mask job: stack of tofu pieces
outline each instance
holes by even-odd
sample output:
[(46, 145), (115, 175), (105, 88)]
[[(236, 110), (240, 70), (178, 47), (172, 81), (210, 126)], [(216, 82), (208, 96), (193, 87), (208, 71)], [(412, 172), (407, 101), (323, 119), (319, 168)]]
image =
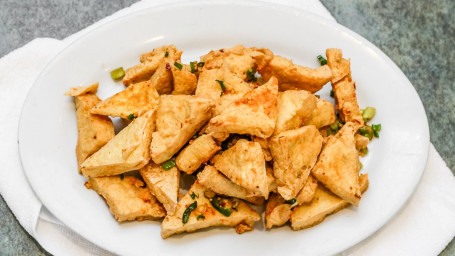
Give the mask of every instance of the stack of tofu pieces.
[[(289, 221), (294, 230), (310, 227), (324, 220), (325, 216), (350, 205), (358, 206), (362, 194), (368, 186), (368, 175), (359, 175), (359, 156), (354, 135), (363, 124), (350, 71), (350, 61), (343, 58), (340, 49), (327, 49), (328, 64), (314, 69), (301, 66), (264, 48), (246, 48), (242, 45), (210, 52), (189, 65), (181, 63), (182, 52), (172, 45), (166, 45), (140, 56), (140, 64), (127, 69), (123, 81), (126, 89), (102, 101), (96, 95), (98, 84), (85, 87), (72, 88), (66, 95), (74, 96), (78, 123), (78, 137), (76, 152), (79, 172), (88, 179), (85, 187), (96, 190), (106, 201), (116, 221), (162, 220), (162, 238), (179, 233), (192, 231), (213, 226), (234, 226), (238, 234), (253, 229), (253, 224), (262, 218), (250, 205), (265, 205), (265, 227), (282, 226)], [(335, 94), (336, 105), (315, 95), (330, 80)], [(194, 175), (197, 179), (185, 195), (179, 193), (181, 175)], [(326, 128), (337, 121), (336, 110), (343, 125), (336, 134), (327, 137)], [(128, 124), (118, 134), (114, 133), (112, 118), (122, 118)]]

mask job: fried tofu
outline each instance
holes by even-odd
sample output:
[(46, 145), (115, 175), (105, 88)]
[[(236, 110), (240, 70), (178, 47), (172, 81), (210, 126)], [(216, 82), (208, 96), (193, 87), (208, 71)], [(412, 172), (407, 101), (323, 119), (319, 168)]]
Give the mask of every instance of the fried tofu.
[(269, 140), (257, 137), (254, 137), (253, 140), (254, 142), (258, 142), (260, 144), (263, 151), (264, 155), (266, 161), (271, 161), (273, 160), (271, 155), (269, 146), (268, 141)]
[(305, 120), (311, 115), (313, 111), (316, 106), (318, 99), (314, 95), (309, 92), (302, 90), (287, 90), (279, 93), (277, 102), (278, 110), (277, 120), (274, 132), (274, 136), (284, 131), (295, 129), (301, 127)]
[(316, 126), (317, 129), (327, 126), (335, 122), (336, 120), (335, 108), (334, 105), (330, 102), (326, 100), (322, 99), (321, 99), (317, 102), (316, 106), (310, 116), (306, 119), (305, 120), (304, 125), (312, 125)]
[(244, 80), (248, 78), (247, 72), (250, 68), (254, 68), (256, 70), (260, 70), (270, 62), (273, 57), (273, 53), (269, 50), (264, 48), (246, 48), (242, 45), (237, 45), (232, 48), (228, 49), (221, 49), (216, 51), (212, 51), (205, 55), (201, 56), (201, 61), (205, 62), (204, 69), (219, 69), (223, 68), (229, 70), (229, 72), (233, 73), (240, 77)]
[(187, 95), (191, 95), (195, 93), (197, 85), (197, 79), (196, 74), (195, 74), (191, 72), (191, 68), (190, 66), (185, 64), (181, 64), (183, 68), (179, 69), (174, 65), (170, 65), (173, 79), (173, 89), (172, 94), (179, 95), (183, 94)]
[(298, 129), (286, 131), (279, 134), (273, 137), (269, 140), (269, 144), (274, 161), (273, 169), (274, 175), (277, 185), (277, 192), (286, 200), (290, 200), (296, 197), (299, 192), (303, 187), (309, 175), (311, 170), (315, 164), (322, 147), (322, 137), (317, 129), (313, 126), (306, 126)]
[(114, 95), (99, 103), (89, 111), (93, 114), (96, 114), (115, 117), (120, 117), (126, 120), (131, 115), (138, 117), (158, 105), (159, 99), (159, 95), (156, 89), (148, 81), (144, 81), (131, 85), (124, 90)]
[(194, 96), (186, 95), (161, 95), (157, 112), (156, 121), (156, 132), (153, 133), (153, 138), (150, 146), (152, 159), (155, 163), (160, 164), (168, 160), (184, 146), (187, 142), (211, 117), (212, 110), (214, 105), (211, 100)]
[(173, 90), (173, 76), (171, 70), (171, 68), (178, 59), (180, 59), (180, 54), (178, 57), (172, 58), (167, 58), (160, 64), (156, 70), (156, 71), (151, 77), (149, 81), (156, 89), (160, 95), (163, 94), (170, 94)]
[(140, 221), (146, 219), (156, 220), (164, 217), (166, 213), (164, 209), (161, 205), (145, 186), (142, 181), (132, 176), (117, 176), (90, 178), (86, 184), (86, 187), (95, 191), (105, 199), (110, 208), (110, 211), (118, 222), (136, 220)]
[(296, 198), (298, 205), (311, 202), (313, 200), (318, 183), (317, 179), (311, 174), (310, 174), (307, 179), (304, 186), (300, 192), (298, 194)]
[(176, 166), (168, 170), (163, 169), (160, 165), (157, 165), (153, 163), (150, 163), (140, 170), (141, 175), (150, 190), (163, 205), (166, 210), (167, 214), (172, 214), (174, 211), (177, 204), (177, 197), (179, 189), (180, 173)]
[(225, 108), (221, 114), (211, 119), (207, 131), (208, 133), (213, 132), (218, 132), (244, 134), (254, 135), (263, 139), (270, 137), (273, 133), (275, 126), (277, 115), (277, 113), (278, 80), (273, 76), (267, 83), (253, 90), (246, 93), (240, 98), (236, 100), (230, 105)]
[(77, 118), (78, 136), (76, 151), (79, 173), (81, 173), (81, 164), (90, 156), (111, 140), (115, 135), (113, 123), (108, 117), (98, 115), (90, 114), (90, 109), (101, 101), (95, 94), (87, 93), (75, 97), (76, 113)]
[(263, 197), (259, 197), (257, 193), (252, 192), (243, 187), (236, 184), (230, 180), (225, 176), (216, 170), (214, 166), (206, 165), (202, 172), (198, 173), (197, 178), (199, 183), (218, 194), (239, 198), (254, 204), (257, 205), (262, 205), (264, 201)]
[(127, 127), (122, 130), (104, 146), (86, 160), (84, 162), (81, 166), (82, 174), (87, 177), (92, 177), (109, 176), (124, 173), (133, 170), (137, 170), (143, 167), (149, 162), (150, 158), (149, 146), (155, 126), (156, 109), (151, 109), (143, 115), (133, 120)]
[(79, 96), (85, 94), (94, 94), (96, 93), (99, 86), (99, 84), (98, 82), (88, 86), (84, 86), (69, 88), (71, 89), (64, 94), (64, 95), (69, 96)]
[[(334, 213), (348, 206), (349, 202), (340, 198), (328, 190), (323, 185), (319, 184), (316, 190), (314, 198), (309, 204), (304, 204), (300, 206), (295, 207), (291, 215), (291, 225), (293, 230), (298, 230), (311, 227), (316, 225), (323, 221), (326, 216)], [(368, 187), (368, 175), (365, 174), (360, 176), (360, 188), (363, 193)]]
[[(186, 232), (192, 232), (201, 229), (216, 226), (233, 226), (242, 225), (235, 231), (246, 231), (245, 224), (251, 231), (254, 223), (260, 220), (260, 215), (244, 202), (239, 199), (235, 210), (230, 211), (230, 216), (225, 216), (213, 207), (210, 200), (205, 195), (205, 193), (208, 189), (196, 181), (188, 192), (179, 202), (174, 213), (174, 214), (166, 216), (162, 224), (161, 234), (163, 238), (167, 238), (175, 234)], [(185, 211), (190, 207), (188, 206), (196, 204), (194, 210), (186, 214)], [(182, 222), (184, 215), (188, 216), (186, 224)]]
[[(182, 53), (173, 45), (169, 45), (156, 48), (151, 52), (147, 53), (141, 55), (140, 59), (141, 63), (134, 66), (125, 70), (125, 75), (123, 78), (123, 82), (126, 86), (143, 81), (149, 80), (155, 72), (163, 62), (173, 64), (173, 59), (179, 59)], [(167, 58), (166, 56), (166, 52), (168, 52)]]
[(193, 141), (186, 147), (180, 152), (176, 159), (176, 163), (179, 169), (187, 173), (187, 174), (191, 174), (199, 168), (202, 164), (207, 162), (215, 153), (221, 149), (212, 138), (212, 135), (202, 135)]
[(266, 210), (265, 209), (266, 228), (270, 229), (274, 226), (281, 226), (285, 224), (289, 220), (292, 211), (291, 207), (292, 207), (290, 203), (285, 203), (285, 200), (279, 194), (273, 193), (270, 197), (267, 203)]
[(327, 63), (327, 64), (330, 68), (332, 72), (332, 78), (331, 80), (332, 84), (335, 84), (341, 80), (346, 77), (350, 77), (350, 59), (346, 59), (342, 58), (342, 49), (330, 48), (326, 49)]
[(238, 185), (243, 187), (250, 191), (257, 193), (267, 199), (269, 194), (268, 183), (265, 160), (262, 151), (262, 149), (259, 143), (248, 141), (240, 138), (234, 146), (226, 150), (219, 156), (214, 159), (214, 164), (215, 168), (225, 175), (232, 181)]
[(361, 196), (359, 184), (358, 167), (359, 159), (358, 152), (356, 148), (356, 142), (354, 135), (356, 132), (356, 126), (353, 122), (348, 122), (340, 129), (336, 135), (329, 137), (329, 138), (321, 153), (317, 162), (312, 170), (312, 174), (327, 188), (335, 194), (353, 205), (358, 206)]
[(313, 93), (319, 91), (331, 79), (332, 75), (330, 68), (326, 65), (313, 69), (295, 64), (290, 60), (280, 56), (275, 55), (266, 67), (259, 71), (259, 72), (266, 81), (273, 76), (277, 77), (279, 81), (279, 87), (280, 91), (296, 89), (309, 91)]

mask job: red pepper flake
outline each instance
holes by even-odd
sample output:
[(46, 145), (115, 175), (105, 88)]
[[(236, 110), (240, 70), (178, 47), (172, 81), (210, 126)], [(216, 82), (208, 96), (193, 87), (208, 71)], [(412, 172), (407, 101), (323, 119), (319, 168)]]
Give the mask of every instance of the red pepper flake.
[(168, 72), (171, 68), (169, 63), (166, 63), (166, 70), (168, 70)]

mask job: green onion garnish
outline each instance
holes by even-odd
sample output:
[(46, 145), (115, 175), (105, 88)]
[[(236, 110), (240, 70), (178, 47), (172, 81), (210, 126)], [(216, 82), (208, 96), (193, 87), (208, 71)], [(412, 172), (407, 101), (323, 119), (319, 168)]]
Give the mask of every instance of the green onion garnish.
[(193, 73), (197, 70), (197, 66), (196, 66), (195, 62), (190, 62), (191, 73)]
[(194, 201), (193, 203), (189, 205), (186, 209), (183, 214), (182, 219), (183, 224), (186, 224), (188, 221), (190, 215), (193, 210), (197, 208), (197, 201)]
[(377, 131), (377, 132), (381, 131), (381, 124), (375, 124), (377, 125), (373, 124), (371, 126), (373, 130), (373, 131)]
[(285, 202), (285, 203), (290, 204), (292, 205), (296, 203), (297, 201), (294, 197), (293, 199), (286, 201)]
[(120, 174), (120, 179), (123, 180), (124, 178), (124, 174)]
[(326, 131), (327, 136), (330, 136), (332, 134), (332, 130), (329, 129), (327, 130)]
[(201, 215), (198, 215), (196, 219), (198, 220), (201, 219), (205, 219), (205, 216), (203, 214), (199, 214)]
[(363, 167), (363, 164), (359, 161), (359, 169), (360, 171)]
[(332, 97), (332, 99), (335, 95), (334, 91), (332, 89), (330, 92), (330, 97)]
[(214, 197), (210, 199), (210, 201), (211, 205), (218, 211), (225, 216), (228, 217), (231, 215), (232, 211), (229, 209), (221, 206), (219, 201), (219, 197)]
[(370, 136), (370, 132), (367, 127), (368, 126), (363, 126), (365, 127), (362, 127), (358, 130), (361, 135), (366, 137), (370, 137), (371, 135)]
[(256, 82), (257, 80), (257, 78), (255, 76), (256, 71), (254, 67), (251, 67), (251, 68), (247, 70), (246, 75), (247, 75), (246, 79), (247, 77), (247, 82)]
[(130, 120), (134, 120), (132, 119), (136, 118), (134, 114), (132, 113), (130, 114), (126, 117)]
[(204, 66), (205, 62), (198, 62), (197, 66), (202, 68)]
[(169, 56), (169, 52), (167, 51), (166, 50), (164, 57), (168, 57)]
[(336, 131), (338, 130), (339, 126), (339, 121), (337, 120), (336, 122), (330, 125), (331, 130)]
[(222, 90), (221, 96), (226, 90), (226, 88), (223, 81), (219, 80), (217, 80), (215, 81), (219, 83)]
[(176, 67), (180, 70), (182, 70), (182, 66), (183, 68), (182, 64), (181, 64), (177, 62), (175, 62), (174, 65)]
[(123, 67), (120, 67), (110, 72), (112, 79), (117, 80), (123, 78), (123, 77), (125, 74)]
[(166, 162), (162, 164), (162, 168), (166, 170), (168, 170), (172, 168), (176, 165), (176, 162), (172, 159), (170, 160), (169, 160)]
[(369, 151), (368, 148), (362, 148), (361, 150), (360, 148), (360, 152), (364, 155), (368, 154)]
[(193, 199), (198, 198), (200, 197), (194, 193), (193, 191), (192, 194), (189, 196)]
[(370, 120), (375, 116), (376, 110), (376, 109), (372, 107), (368, 107), (364, 109), (362, 113), (362, 117), (364, 121), (364, 122), (368, 122)]
[(319, 61), (321, 66), (326, 65), (327, 64), (327, 60), (321, 55), (318, 55), (317, 58)]

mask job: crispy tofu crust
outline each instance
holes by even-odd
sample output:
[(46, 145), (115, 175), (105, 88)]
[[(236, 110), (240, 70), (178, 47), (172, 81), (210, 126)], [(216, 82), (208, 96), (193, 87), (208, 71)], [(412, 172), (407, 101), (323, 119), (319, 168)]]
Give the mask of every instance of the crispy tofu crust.
[(274, 132), (274, 136), (284, 131), (295, 129), (301, 127), (305, 120), (311, 115), (313, 111), (316, 106), (318, 99), (314, 95), (309, 92), (302, 90), (290, 90), (279, 93), (277, 102), (278, 110), (277, 120)]
[[(204, 194), (208, 189), (197, 181), (196, 181), (188, 192), (179, 202), (173, 215), (167, 215), (162, 223), (162, 227), (161, 234), (163, 238), (167, 238), (175, 234), (186, 232), (191, 232), (208, 227), (219, 226), (229, 226), (246, 225), (252, 229), (254, 223), (260, 220), (260, 215), (245, 203), (240, 200), (236, 211), (232, 211), (231, 215), (228, 218), (216, 210), (211, 204)], [(190, 204), (194, 203), (194, 201), (197, 201), (197, 208), (190, 213), (187, 224), (183, 224), (182, 219), (184, 212)], [(240, 226), (237, 231), (246, 231), (245, 227)], [(202, 215), (205, 217), (197, 219), (198, 215)], [(190, 196), (194, 193), (194, 199)]]
[(89, 112), (91, 108), (101, 101), (96, 95), (89, 93), (75, 96), (75, 100), (78, 132), (78, 138), (76, 148), (76, 153), (79, 171), (81, 174), (81, 165), (87, 158), (97, 151), (115, 136), (114, 127), (112, 121), (107, 117), (91, 114)]
[[(151, 52), (140, 55), (140, 59), (141, 63), (134, 66), (125, 70), (125, 75), (123, 78), (123, 82), (126, 86), (143, 81), (149, 80), (163, 62), (174, 64), (173, 60), (180, 58), (182, 52), (178, 50), (174, 45), (169, 45), (156, 48)], [(168, 52), (168, 57), (164, 57), (166, 52)]]
[(165, 210), (161, 205), (145, 186), (143, 182), (132, 176), (124, 176), (124, 179), (118, 175), (114, 176), (106, 177), (89, 178), (86, 187), (92, 189), (105, 198), (106, 201), (110, 208), (110, 211), (118, 222), (134, 220), (155, 219), (163, 218), (165, 215)]
[(85, 86), (75, 87), (72, 88), (63, 95), (70, 96), (80, 96), (84, 94), (95, 94), (97, 91), (99, 84), (98, 82), (95, 83), (89, 86)]
[(302, 189), (298, 194), (296, 198), (298, 205), (311, 202), (313, 200), (318, 183), (317, 179), (311, 174), (310, 174), (307, 179), (303, 188)]
[(291, 204), (285, 203), (285, 201), (279, 194), (273, 193), (268, 200), (265, 212), (266, 228), (270, 229), (274, 226), (281, 226), (285, 224), (290, 218), (291, 212), (292, 212), (291, 208)]
[(332, 78), (331, 80), (332, 84), (336, 84), (339, 81), (346, 77), (350, 77), (351, 76), (350, 65), (350, 59), (346, 59), (342, 58), (342, 49), (330, 48), (326, 49), (327, 63), (330, 68), (332, 72)]
[(214, 159), (214, 167), (236, 184), (245, 188), (250, 191), (257, 193), (267, 199), (269, 194), (268, 183), (265, 160), (263, 155), (261, 146), (256, 142), (251, 142), (240, 138), (234, 146), (226, 150), (220, 155)]
[(316, 164), (312, 170), (312, 174), (331, 191), (335, 194), (353, 205), (358, 206), (361, 196), (359, 184), (358, 167), (358, 152), (356, 148), (356, 142), (354, 136), (356, 129), (355, 123), (347, 122), (336, 135), (329, 138), (320, 155)]
[(207, 165), (202, 172), (198, 173), (197, 178), (199, 183), (218, 194), (226, 195), (226, 196), (239, 198), (254, 204), (257, 205), (262, 205), (264, 201), (263, 197), (259, 197), (257, 193), (252, 192), (243, 187), (236, 184), (230, 180), (225, 176), (216, 170), (214, 166)]
[(197, 78), (196, 74), (192, 73), (190, 65), (182, 64), (182, 68), (181, 70), (176, 67), (177, 66), (171, 65), (171, 69), (173, 80), (173, 89), (172, 94), (179, 95), (183, 94), (187, 95), (191, 95), (195, 93), (197, 85)]
[(277, 77), (279, 81), (279, 87), (280, 91), (296, 89), (300, 89), (312, 92), (313, 93), (319, 91), (331, 79), (332, 75), (330, 68), (326, 65), (313, 69), (295, 64), (290, 60), (280, 56), (276, 55), (274, 57), (266, 67), (259, 72), (266, 81), (273, 76)]
[(150, 163), (140, 170), (140, 174), (146, 183), (152, 194), (156, 196), (157, 198), (163, 205), (166, 210), (167, 214), (172, 214), (174, 211), (177, 204), (177, 197), (179, 189), (180, 173), (176, 166), (168, 170), (165, 170), (160, 166), (153, 163)]
[(276, 180), (278, 193), (286, 200), (290, 200), (296, 197), (299, 192), (303, 187), (311, 170), (315, 164), (322, 147), (322, 137), (317, 129), (313, 126), (306, 126), (298, 129), (286, 131), (279, 134), (273, 137), (269, 140), (271, 152), (274, 160), (274, 176)]
[(257, 70), (261, 70), (271, 61), (273, 57), (273, 53), (269, 49), (261, 48), (246, 48), (242, 45), (237, 45), (232, 48), (228, 49), (222, 49), (214, 51), (210, 51), (208, 54), (201, 56), (201, 61), (205, 62), (204, 69), (226, 69), (230, 72), (235, 74), (244, 80), (248, 77), (246, 73), (250, 68), (254, 68)]
[(312, 125), (316, 126), (317, 129), (327, 126), (334, 123), (336, 120), (335, 108), (333, 104), (327, 100), (321, 99), (317, 102), (316, 106), (310, 116), (306, 119), (305, 120), (304, 125)]
[(225, 108), (221, 114), (211, 119), (206, 132), (225, 133), (250, 134), (262, 138), (269, 138), (273, 133), (275, 126), (277, 115), (277, 113), (278, 80), (273, 76), (267, 83), (253, 90), (246, 93), (241, 97)]
[[(327, 215), (332, 214), (344, 208), (350, 203), (342, 199), (335, 195), (323, 186), (319, 184), (316, 190), (314, 198), (309, 204), (304, 204), (300, 206), (295, 207), (291, 215), (292, 230), (298, 230), (311, 227), (316, 225), (323, 221)], [(361, 193), (365, 192), (368, 187), (368, 175), (364, 174), (359, 177)]]
[(93, 114), (96, 114), (115, 117), (119, 117), (126, 119), (132, 114), (137, 117), (157, 106), (159, 101), (159, 94), (153, 85), (150, 82), (144, 81), (129, 86), (124, 90), (114, 95), (99, 103), (89, 111)]
[(193, 140), (195, 141), (190, 141), (190, 144), (182, 150), (176, 159), (176, 163), (179, 169), (187, 173), (187, 174), (191, 174), (199, 168), (201, 164), (205, 163), (217, 152), (221, 149), (212, 138), (212, 135), (203, 135)]
[(187, 142), (211, 117), (214, 105), (211, 100), (194, 96), (186, 95), (162, 95), (160, 101), (157, 112), (156, 123), (156, 132), (153, 133), (153, 138), (150, 146), (152, 159), (155, 163), (160, 164), (168, 160), (184, 146)]
[(133, 120), (127, 127), (122, 130), (111, 140), (99, 150), (88, 158), (81, 166), (82, 174), (87, 177), (95, 177), (116, 175), (133, 170), (137, 170), (143, 167), (149, 162), (150, 158), (149, 146), (155, 126), (155, 120), (156, 112), (154, 108), (143, 115)]

